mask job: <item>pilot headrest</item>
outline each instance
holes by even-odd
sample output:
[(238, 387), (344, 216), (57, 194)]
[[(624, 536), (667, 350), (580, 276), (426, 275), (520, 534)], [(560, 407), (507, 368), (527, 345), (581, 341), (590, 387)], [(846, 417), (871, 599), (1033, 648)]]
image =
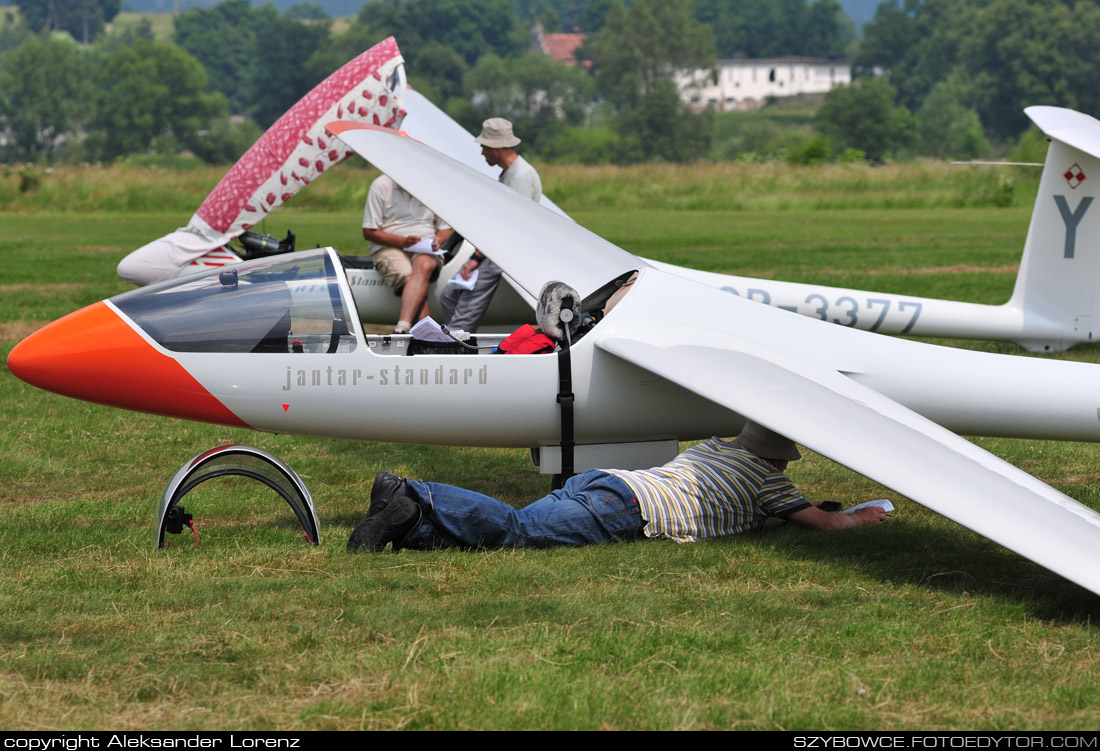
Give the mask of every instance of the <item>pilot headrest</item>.
[(555, 340), (565, 339), (565, 325), (569, 326), (570, 335), (576, 332), (580, 321), (580, 297), (576, 290), (561, 281), (552, 281), (546, 283), (539, 293), (536, 318), (539, 329), (545, 334)]

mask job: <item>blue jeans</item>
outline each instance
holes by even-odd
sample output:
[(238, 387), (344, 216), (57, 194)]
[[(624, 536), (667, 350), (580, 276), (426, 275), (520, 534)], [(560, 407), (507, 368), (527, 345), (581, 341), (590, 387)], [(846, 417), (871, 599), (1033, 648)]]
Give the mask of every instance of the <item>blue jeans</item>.
[(561, 489), (521, 509), (516, 509), (488, 496), (458, 487), (436, 483), (409, 481), (418, 496), (422, 513), (421, 520), (393, 547), (423, 550), (451, 547), (476, 548), (580, 546), (637, 539), (645, 525), (632, 492), (619, 478), (598, 470), (592, 470), (568, 480)]

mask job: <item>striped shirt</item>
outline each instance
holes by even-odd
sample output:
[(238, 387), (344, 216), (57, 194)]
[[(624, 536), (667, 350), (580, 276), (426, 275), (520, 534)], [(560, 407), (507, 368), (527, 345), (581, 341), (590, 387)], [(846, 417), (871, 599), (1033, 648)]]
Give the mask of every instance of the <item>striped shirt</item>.
[(760, 528), (768, 517), (783, 517), (811, 506), (788, 478), (763, 459), (732, 443), (713, 438), (687, 450), (665, 465), (647, 470), (604, 470), (624, 481), (635, 494), (643, 518), (648, 522), (644, 530), (647, 537), (666, 537), (681, 542), (735, 534)]

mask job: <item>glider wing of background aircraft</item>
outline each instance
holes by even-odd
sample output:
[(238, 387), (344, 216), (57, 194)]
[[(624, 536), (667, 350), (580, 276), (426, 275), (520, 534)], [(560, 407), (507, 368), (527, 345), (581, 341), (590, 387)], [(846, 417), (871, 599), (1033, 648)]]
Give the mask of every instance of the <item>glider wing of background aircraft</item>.
[[(639, 273), (617, 306), (577, 337), (569, 349), (575, 402), (576, 468), (650, 466), (676, 453), (677, 441), (737, 433), (745, 418), (753, 419), (1100, 594), (1100, 515), (954, 434), (962, 433), (1100, 441), (1100, 368), (1093, 365), (974, 352), (873, 335), (757, 304), (653, 267), (577, 225), (412, 139), (387, 129), (337, 122), (331, 132), (400, 183), (511, 272), (515, 282), (533, 297), (547, 280), (562, 278), (588, 297), (585, 310), (598, 311), (624, 278)], [(559, 354), (499, 355), (461, 350), (414, 350), (409, 338), (363, 335), (347, 278), (333, 249), (321, 249), (260, 259), (151, 285), (90, 306), (39, 330), (11, 350), (8, 370), (27, 382), (65, 395), (119, 407), (266, 431), (412, 443), (532, 447), (544, 472), (562, 461)]]

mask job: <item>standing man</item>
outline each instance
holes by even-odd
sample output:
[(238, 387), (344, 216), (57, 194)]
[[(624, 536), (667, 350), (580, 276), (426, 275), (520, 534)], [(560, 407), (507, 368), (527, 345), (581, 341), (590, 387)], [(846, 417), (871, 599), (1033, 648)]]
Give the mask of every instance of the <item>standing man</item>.
[(392, 541), (394, 549), (478, 548), (579, 546), (648, 538), (667, 538), (682, 542), (743, 533), (788, 520), (805, 527), (825, 530), (879, 525), (886, 518), (884, 509), (870, 506), (845, 514), (827, 512), (806, 500), (784, 473), (788, 463), (801, 457), (793, 441), (749, 421), (733, 442), (713, 438), (690, 448), (665, 465), (648, 470), (592, 470), (570, 478), (561, 489), (519, 510), (480, 493), (439, 483), (412, 481), (381, 471), (375, 479), (367, 518), (357, 526), (348, 542), (348, 551), (380, 551)]
[[(466, 290), (454, 285), (448, 285), (442, 296), (446, 324), (449, 328), (471, 332), (475, 331), (488, 307), (500, 281), (502, 269), (476, 249), (473, 255), (458, 272), (463, 279), (469, 279), (472, 273), (477, 270), (477, 280), (472, 290)], [(503, 118), (491, 118), (483, 122), (482, 132), (475, 140), (480, 144), (483, 157), (490, 166), (500, 166), (503, 170), (499, 178), (501, 182), (538, 203), (542, 195), (541, 181), (537, 172), (514, 148), (522, 141), (513, 134), (513, 123)]]
[(364, 211), (363, 236), (370, 244), (370, 253), (375, 268), (387, 283), (401, 299), (399, 319), (394, 330), (396, 334), (408, 333), (414, 323), (429, 315), (427, 296), (431, 281), (442, 265), (442, 257), (433, 253), (408, 251), (424, 239), (430, 238), (432, 251), (437, 250), (451, 234), (451, 229), (430, 210), (386, 175), (382, 175), (371, 184)]

